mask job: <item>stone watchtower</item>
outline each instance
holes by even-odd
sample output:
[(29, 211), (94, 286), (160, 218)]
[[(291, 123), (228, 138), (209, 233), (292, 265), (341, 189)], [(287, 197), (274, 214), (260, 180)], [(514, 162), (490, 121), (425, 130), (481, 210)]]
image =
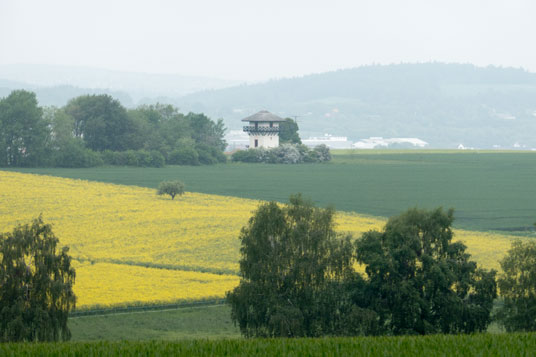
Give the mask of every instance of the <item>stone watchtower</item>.
[(262, 147), (267, 148), (271, 148), (279, 146), (279, 123), (285, 121), (285, 120), (265, 110), (264, 110), (241, 120), (245, 122), (249, 122), (249, 126), (244, 126), (243, 130), (249, 134), (249, 147), (252, 148)]

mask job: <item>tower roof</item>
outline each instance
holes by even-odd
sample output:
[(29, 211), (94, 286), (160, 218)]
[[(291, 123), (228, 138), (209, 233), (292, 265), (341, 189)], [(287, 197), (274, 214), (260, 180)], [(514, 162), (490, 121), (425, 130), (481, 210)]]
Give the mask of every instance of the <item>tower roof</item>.
[(262, 110), (257, 113), (243, 119), (242, 120), (242, 121), (249, 122), (282, 122), (286, 120), (282, 118), (265, 110)]

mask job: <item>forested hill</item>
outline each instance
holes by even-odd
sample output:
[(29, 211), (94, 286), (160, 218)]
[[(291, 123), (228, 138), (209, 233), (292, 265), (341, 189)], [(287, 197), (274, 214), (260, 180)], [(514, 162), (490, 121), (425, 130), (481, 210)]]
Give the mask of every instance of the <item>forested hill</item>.
[(353, 140), (374, 136), (391, 137), (417, 137), (430, 143), (430, 147), (455, 147), (462, 143), (466, 147), (489, 148), (495, 147), (508, 148), (520, 147), (531, 148), (536, 147), (536, 74), (521, 69), (490, 67), (483, 68), (464, 64), (425, 63), (424, 64), (375, 65), (288, 79), (274, 80), (260, 84), (239, 86), (225, 89), (195, 93), (171, 101), (185, 111), (203, 112), (212, 117), (222, 117), (230, 129), (238, 129), (241, 125), (240, 119), (260, 109), (267, 109), (282, 116), (297, 115), (302, 136), (327, 133), (347, 136)]

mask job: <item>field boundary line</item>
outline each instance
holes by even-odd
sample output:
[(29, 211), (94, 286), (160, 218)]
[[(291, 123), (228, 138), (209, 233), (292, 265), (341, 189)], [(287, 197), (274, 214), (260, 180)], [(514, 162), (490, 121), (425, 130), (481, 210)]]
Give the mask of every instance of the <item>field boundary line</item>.
[(181, 265), (163, 264), (147, 262), (126, 261), (118, 259), (108, 258), (97, 258), (79, 257), (75, 256), (71, 259), (81, 262), (81, 263), (88, 262), (92, 264), (97, 263), (106, 263), (111, 264), (132, 266), (156, 269), (167, 270), (183, 271), (203, 273), (219, 275), (232, 275), (236, 276), (239, 275), (237, 271), (226, 269), (210, 268), (206, 267), (194, 266)]
[(216, 306), (225, 304), (226, 299), (213, 299), (209, 300), (205, 300), (188, 302), (153, 305), (128, 306), (97, 309), (93, 309), (74, 311), (69, 314), (70, 319), (71, 318), (90, 316), (132, 313), (141, 312), (145, 312), (182, 309), (180, 308), (199, 307)]

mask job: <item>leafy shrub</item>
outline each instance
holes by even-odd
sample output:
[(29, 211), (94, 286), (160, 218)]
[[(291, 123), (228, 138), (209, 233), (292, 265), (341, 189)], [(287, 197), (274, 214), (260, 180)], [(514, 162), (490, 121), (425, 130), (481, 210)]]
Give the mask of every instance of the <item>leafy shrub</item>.
[(269, 159), (265, 162), (271, 163), (294, 164), (302, 162), (302, 157), (300, 152), (295, 145), (288, 144), (284, 144), (279, 146), (272, 149), (268, 150), (268, 155)]
[(130, 166), (140, 166), (137, 153), (133, 150), (129, 150), (122, 153), (124, 154), (125, 165)]
[(134, 152), (137, 158), (138, 164), (138, 166), (144, 167), (148, 167), (151, 166), (152, 162), (152, 159), (150, 153), (144, 150), (139, 150)]
[(321, 162), (330, 161), (332, 157), (331, 156), (330, 149), (326, 145), (322, 144), (315, 147), (314, 150), (318, 155), (319, 162)]
[(201, 145), (196, 147), (199, 158), (199, 162), (202, 164), (209, 165), (218, 163), (217, 159), (214, 155), (210, 147), (203, 145)]
[(259, 160), (261, 156), (261, 150), (264, 150), (262, 149), (248, 149), (246, 150), (241, 150), (234, 153), (231, 158), (232, 161), (237, 162), (256, 163), (261, 162), (263, 161), (259, 161)]
[(101, 153), (101, 157), (105, 165), (115, 165), (115, 152), (114, 152), (110, 150), (106, 150)]
[(100, 154), (85, 147), (81, 141), (74, 139), (67, 143), (57, 151), (54, 152), (52, 161), (55, 167), (78, 168), (99, 166), (104, 163)]
[(329, 148), (324, 145), (320, 145), (311, 150), (307, 146), (303, 145), (282, 144), (282, 145), (270, 149), (258, 148), (238, 151), (233, 154), (231, 159), (235, 162), (260, 163), (287, 164), (308, 163), (323, 162), (332, 160)]
[(116, 152), (107, 150), (102, 153), (102, 159), (104, 164), (111, 165), (119, 166), (154, 167), (163, 167), (165, 163), (165, 159), (161, 153), (155, 150), (151, 151), (139, 150), (136, 151), (132, 150), (120, 152)]
[(200, 165), (199, 159), (199, 155), (197, 151), (192, 147), (182, 147), (173, 151), (169, 154), (167, 162), (168, 164), (185, 165)]
[(153, 150), (149, 152), (151, 159), (151, 167), (164, 167), (165, 165), (165, 160), (164, 156), (160, 152), (156, 150)]

